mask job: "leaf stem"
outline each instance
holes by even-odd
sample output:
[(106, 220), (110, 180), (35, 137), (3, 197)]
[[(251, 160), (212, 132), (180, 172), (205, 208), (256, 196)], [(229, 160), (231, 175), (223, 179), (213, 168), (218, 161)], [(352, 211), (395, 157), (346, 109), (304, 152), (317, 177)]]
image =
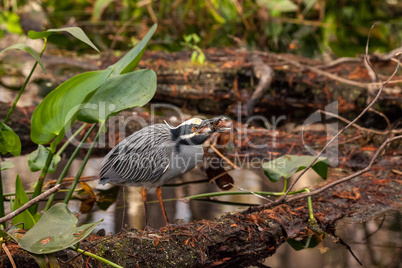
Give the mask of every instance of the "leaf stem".
[[(282, 192), (273, 192), (257, 191), (253, 192), (239, 191), (232, 191), (228, 192), (215, 192), (196, 195), (189, 196), (181, 198), (164, 199), (163, 201), (175, 201), (183, 199), (197, 199), (201, 198), (212, 197), (230, 195), (244, 195), (255, 194), (259, 195), (278, 196), (282, 196), (286, 193)], [(301, 189), (303, 190), (299, 190), (288, 193), (290, 194), (294, 194), (298, 193), (305, 192), (305, 189)], [(149, 203), (155, 203), (159, 201), (155, 200), (153, 201), (146, 202)]]
[[(4, 217), (5, 215), (4, 205), (4, 201), (3, 188), (2, 181), (1, 170), (0, 173), (0, 218)], [(5, 227), (5, 223), (0, 224), (4, 227)]]
[[(54, 155), (52, 151), (50, 150), (47, 158), (46, 163), (37, 182), (34, 192), (31, 198), (32, 199), (40, 195), (42, 191), (44, 180), (48, 172), (49, 166), (50, 166)], [(35, 204), (29, 208), (29, 212), (33, 215), (37, 213), (38, 209), (38, 204)]]
[(67, 147), (76, 136), (87, 126), (87, 123), (84, 123), (73, 135), (69, 137), (67, 141), (65, 142), (57, 152), (56, 155), (60, 156)]
[[(38, 62), (36, 61), (31, 70), (19, 92), (17, 96), (9, 110), (3, 122), (5, 124), (7, 123), (10, 117), (16, 106), (16, 105), (25, 89), (32, 75), (38, 64)], [(47, 43), (47, 38), (44, 38), (44, 44), (41, 52), (39, 56), (41, 57), (43, 54), (45, 50)]]
[[(70, 157), (68, 161), (58, 179), (56, 183), (57, 184), (61, 184), (67, 172), (73, 161), (77, 155), (79, 151), (82, 147), (83, 143), (86, 141), (89, 136), (93, 131), (97, 124), (93, 124), (89, 130), (87, 132), (83, 138), (80, 143), (76, 148), (73, 153)], [(45, 207), (44, 211), (47, 211), (51, 206), (54, 200), (55, 196), (55, 194), (54, 194), (50, 196), (48, 201)], [(74, 189), (75, 189), (76, 184), (75, 182)], [(68, 194), (69, 194), (71, 190), (69, 190)], [(80, 130), (82, 127), (79, 129)], [(78, 131), (75, 134), (74, 132), (75, 135)]]
[(85, 255), (93, 258), (104, 263), (109, 265), (113, 267), (119, 268), (123, 268), (123, 267), (117, 264), (99, 256), (84, 250), (77, 248), (79, 249), (75, 249), (73, 246), (69, 247), (69, 248)]
[[(72, 196), (78, 182), (90, 157), (91, 154), (99, 138), (103, 127), (105, 123), (104, 121), (100, 126), (98, 132), (87, 153), (80, 167), (79, 171), (78, 171), (72, 184), (70, 187), (69, 191), (66, 196), (63, 203), (68, 204)], [(94, 124), (91, 130), (91, 132), (93, 127), (99, 124)]]
[[(313, 211), (311, 196), (307, 197), (307, 198), (309, 213), (310, 220), (315, 220), (314, 214)], [(310, 193), (310, 190), (306, 188), (302, 190), (306, 191), (304, 192)]]

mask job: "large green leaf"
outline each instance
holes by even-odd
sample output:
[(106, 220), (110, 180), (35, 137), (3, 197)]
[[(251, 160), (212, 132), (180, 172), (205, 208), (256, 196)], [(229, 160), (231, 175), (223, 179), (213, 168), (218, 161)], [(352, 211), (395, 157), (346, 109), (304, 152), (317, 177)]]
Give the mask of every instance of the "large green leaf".
[[(18, 174), (15, 182), (15, 186), (16, 192), (15, 199), (13, 203), (12, 211), (14, 211), (19, 208), (23, 205), (27, 203), (29, 199), (24, 189), (19, 175)], [(27, 230), (32, 228), (35, 224), (36, 222), (34, 218), (28, 210), (26, 210), (16, 216), (12, 219), (12, 224), (15, 225), (21, 223), (23, 223), (23, 228)]]
[(79, 227), (76, 226), (78, 220), (68, 209), (66, 204), (62, 203), (58, 203), (47, 211), (43, 215), (36, 225), (23, 236), (18, 242), (20, 247), (32, 253), (39, 254), (46, 254), (56, 252), (78, 243), (92, 232), (92, 231), (100, 221), (89, 224), (85, 224)]
[[(43, 145), (39, 145), (37, 150), (34, 151), (28, 155), (28, 165), (31, 171), (34, 172), (41, 170), (45, 167), (48, 156), (50, 152), (50, 148), (48, 147), (45, 148)], [(56, 169), (58, 163), (60, 162), (61, 158), (59, 155), (54, 154), (53, 157), (52, 161), (49, 167), (48, 172), (53, 173)]]
[(138, 64), (144, 52), (149, 41), (155, 32), (158, 24), (154, 24), (143, 39), (132, 49), (123, 57), (117, 62), (113, 65), (112, 66), (114, 69), (113, 75), (116, 76), (127, 73), (133, 71)]
[[(285, 155), (263, 164), (264, 173), (271, 181), (276, 182), (282, 178), (287, 179), (296, 173), (304, 169), (314, 160), (315, 156), (297, 155)], [(320, 157), (314, 164), (312, 167), (313, 170), (324, 179), (328, 178), (327, 177), (328, 163), (328, 158)]]
[(156, 74), (151, 70), (140, 70), (138, 71), (108, 78), (105, 82), (96, 92), (83, 109), (78, 114), (78, 120), (90, 123), (101, 122), (106, 121), (108, 117), (127, 109), (144, 105), (150, 101), (156, 92)]
[(52, 34), (56, 32), (60, 32), (64, 31), (69, 33), (79, 40), (87, 44), (99, 52), (99, 49), (93, 44), (85, 33), (81, 28), (77, 27), (65, 27), (67, 28), (53, 29), (49, 29), (46, 31), (40, 32), (32, 31), (32, 30), (28, 32), (28, 37), (32, 39), (46, 38)]
[(21, 152), (21, 142), (18, 136), (10, 127), (5, 124), (1, 122), (0, 123), (0, 153), (3, 154), (10, 153), (15, 156), (19, 156)]
[(22, 50), (30, 54), (39, 64), (44, 72), (45, 72), (45, 69), (42, 61), (41, 60), (40, 55), (30, 46), (23, 43), (19, 43), (19, 44), (12, 45), (2, 50), (0, 53), (1, 54), (6, 51), (12, 49), (17, 49)]
[(65, 125), (73, 123), (80, 108), (88, 99), (88, 95), (92, 93), (104, 83), (111, 73), (113, 69), (109, 68), (107, 70), (87, 72), (73, 77), (63, 83), (45, 97), (35, 110), (32, 116), (31, 123), (31, 139), (38, 144), (45, 144), (52, 140), (56, 135), (63, 134)]

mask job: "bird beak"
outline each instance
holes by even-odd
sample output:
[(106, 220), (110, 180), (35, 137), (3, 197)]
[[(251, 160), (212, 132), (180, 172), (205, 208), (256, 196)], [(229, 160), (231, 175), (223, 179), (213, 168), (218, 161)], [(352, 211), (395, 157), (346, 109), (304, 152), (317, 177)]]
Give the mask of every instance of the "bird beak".
[(201, 123), (200, 128), (200, 132), (203, 133), (208, 133), (221, 132), (232, 129), (230, 128), (224, 128), (223, 126), (225, 125), (224, 121), (228, 121), (226, 117), (222, 116), (214, 118), (203, 120)]

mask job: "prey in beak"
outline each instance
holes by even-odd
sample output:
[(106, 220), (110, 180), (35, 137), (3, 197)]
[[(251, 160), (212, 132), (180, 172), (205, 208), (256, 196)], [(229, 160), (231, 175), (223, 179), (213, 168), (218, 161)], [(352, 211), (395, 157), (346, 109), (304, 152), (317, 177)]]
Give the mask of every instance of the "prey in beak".
[(222, 116), (214, 118), (203, 120), (200, 125), (200, 126), (197, 131), (197, 134), (202, 134), (206, 133), (209, 134), (226, 131), (226, 130), (230, 130), (232, 128), (225, 127), (228, 120), (226, 117)]

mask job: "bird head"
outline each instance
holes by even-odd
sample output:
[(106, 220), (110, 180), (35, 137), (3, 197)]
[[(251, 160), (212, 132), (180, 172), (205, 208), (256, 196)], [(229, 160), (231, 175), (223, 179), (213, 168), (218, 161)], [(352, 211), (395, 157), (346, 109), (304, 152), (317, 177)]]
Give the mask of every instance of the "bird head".
[(196, 145), (204, 143), (208, 138), (211, 134), (224, 131), (231, 128), (224, 128), (220, 126), (223, 121), (227, 120), (225, 117), (221, 116), (215, 118), (203, 120), (199, 118), (193, 118), (186, 121), (181, 124), (175, 128), (171, 127), (170, 126), (173, 138), (175, 140), (179, 139), (182, 142)]

